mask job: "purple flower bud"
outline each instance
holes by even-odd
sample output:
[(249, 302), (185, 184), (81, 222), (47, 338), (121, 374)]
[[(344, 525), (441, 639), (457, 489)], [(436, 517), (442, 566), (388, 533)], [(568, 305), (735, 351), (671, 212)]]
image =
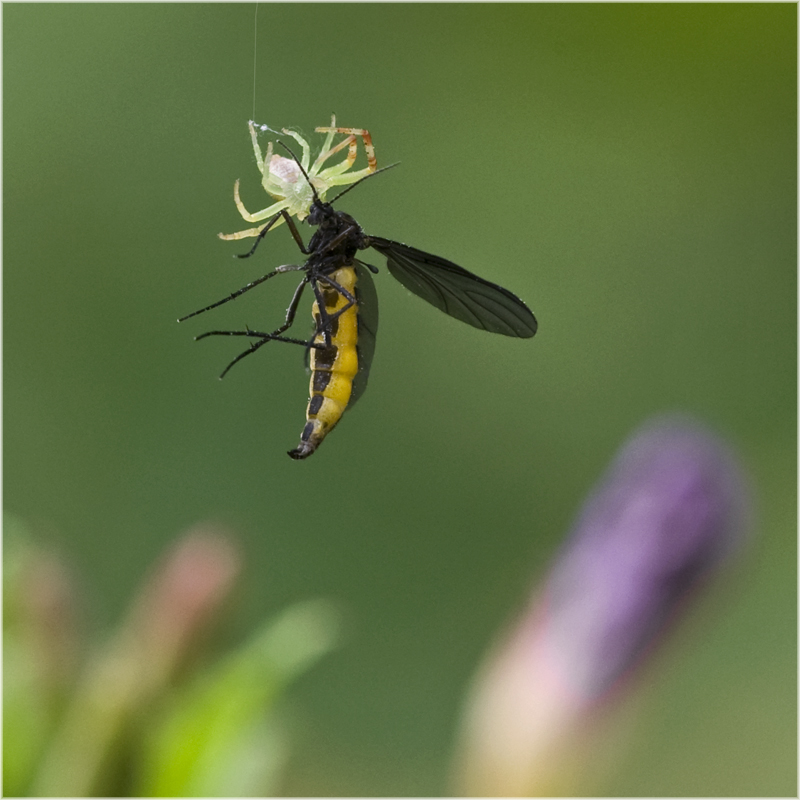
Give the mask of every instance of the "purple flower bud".
[(587, 502), (573, 534), (568, 541), (548, 579), (545, 591), (545, 635), (549, 641), (554, 666), (573, 690), (596, 699), (636, 662), (691, 590), (736, 548), (742, 537), (747, 511), (745, 482), (729, 450), (715, 436), (682, 418), (666, 418), (646, 426), (625, 445), (603, 483)]
[(719, 439), (695, 423), (680, 417), (667, 417), (645, 426), (624, 446), (604, 481), (588, 500), (574, 530), (522, 618), (490, 656), (477, 681), (467, 711), (459, 769), (460, 791), (485, 795), (529, 795), (582, 793), (579, 774), (602, 739), (614, 738), (600, 732), (598, 708), (607, 713), (621, 697), (625, 681), (655, 648), (656, 641), (706, 576), (725, 561), (740, 545), (750, 517), (746, 483), (731, 452)]

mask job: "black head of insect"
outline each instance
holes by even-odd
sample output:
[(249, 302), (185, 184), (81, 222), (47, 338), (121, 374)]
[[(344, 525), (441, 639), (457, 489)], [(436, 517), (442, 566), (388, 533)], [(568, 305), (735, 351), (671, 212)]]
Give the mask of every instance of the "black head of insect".
[(336, 215), (331, 203), (323, 201), (315, 194), (307, 219), (308, 224), (312, 226), (318, 226), (323, 229), (327, 227), (334, 227)]

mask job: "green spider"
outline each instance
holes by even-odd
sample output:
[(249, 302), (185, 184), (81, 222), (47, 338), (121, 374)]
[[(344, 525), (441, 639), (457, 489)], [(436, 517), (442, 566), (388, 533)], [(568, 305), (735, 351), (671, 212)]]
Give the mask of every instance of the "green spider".
[[(302, 148), (301, 164), (321, 200), (331, 187), (352, 184), (377, 170), (377, 164), (374, 149), (369, 131), (362, 129), (336, 127), (336, 116), (332, 116), (330, 127), (316, 127), (315, 132), (328, 134), (315, 161), (311, 164), (311, 150), (309, 144), (299, 133), (283, 128), (283, 133), (294, 138)], [(293, 159), (273, 154), (273, 143), (269, 141), (266, 156), (262, 155), (257, 139), (257, 131), (271, 131), (270, 127), (249, 121), (248, 124), (258, 167), (262, 175), (262, 186), (277, 202), (255, 213), (248, 212), (241, 200), (239, 192), (239, 178), (234, 183), (234, 200), (241, 215), (247, 222), (260, 223), (284, 210), (301, 221), (308, 216), (314, 196), (312, 189), (298, 165)], [(362, 137), (368, 161), (368, 167), (354, 172), (349, 172), (357, 158), (357, 137)], [(233, 240), (259, 236), (264, 226), (260, 226), (229, 234), (218, 233), (220, 239)], [(348, 151), (346, 158), (341, 162), (323, 169), (325, 162), (346, 147)], [(346, 133), (346, 138), (332, 147), (334, 135)], [(276, 227), (284, 222), (281, 216), (272, 227)]]

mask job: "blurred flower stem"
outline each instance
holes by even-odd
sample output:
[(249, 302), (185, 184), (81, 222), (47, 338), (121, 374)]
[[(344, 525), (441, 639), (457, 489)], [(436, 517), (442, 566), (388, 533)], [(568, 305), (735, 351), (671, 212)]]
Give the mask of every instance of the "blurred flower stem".
[(240, 570), (240, 559), (228, 537), (208, 528), (190, 531), (164, 559), (136, 599), (127, 619), (117, 634), (87, 665), (33, 788), (35, 796), (86, 796), (111, 792), (116, 788), (109, 776), (116, 773), (123, 745), (140, 715), (167, 687), (197, 639), (227, 596)]
[(333, 648), (339, 637), (339, 613), (324, 599), (297, 603), (259, 625), (245, 642), (198, 667), (199, 646), (209, 635), (241, 572), (241, 557), (230, 535), (207, 524), (188, 531), (158, 563), (114, 635), (92, 652), (83, 654), (75, 632), (75, 585), (56, 556), (32, 543), (20, 520), (6, 519), (4, 575), (4, 714), (3, 793), (33, 796), (260, 796), (275, 794), (288, 747), (276, 708), (290, 682)]
[(4, 519), (3, 606), (3, 789), (5, 795), (18, 795), (26, 790), (63, 707), (77, 666), (79, 643), (77, 620), (77, 595), (74, 578), (56, 555), (30, 543), (19, 520), (7, 515)]
[(746, 482), (726, 445), (699, 425), (679, 416), (658, 419), (635, 434), (624, 446), (602, 483), (588, 500), (574, 530), (524, 614), (494, 648), (478, 676), (467, 706), (456, 768), (458, 793), (486, 796), (541, 796), (589, 794), (615, 760), (617, 746), (631, 709), (634, 680), (651, 657), (668, 626), (697, 594), (694, 590), (738, 549), (750, 517)]

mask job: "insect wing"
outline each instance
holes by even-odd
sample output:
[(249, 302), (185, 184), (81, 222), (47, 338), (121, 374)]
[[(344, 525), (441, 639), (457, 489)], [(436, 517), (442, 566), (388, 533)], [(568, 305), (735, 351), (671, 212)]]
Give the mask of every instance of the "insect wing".
[(359, 371), (354, 378), (352, 390), (348, 408), (352, 406), (365, 391), (375, 348), (378, 325), (378, 298), (373, 279), (369, 270), (357, 263), (355, 267), (357, 277), (356, 290), (356, 295), (358, 306), (357, 322), (358, 326), (358, 341), (357, 346)]
[(450, 316), (478, 328), (514, 337), (529, 338), (536, 333), (537, 323), (533, 314), (522, 300), (509, 291), (480, 277), (445, 259), (395, 241), (370, 236), (370, 246), (386, 257), (389, 272), (409, 290)]

